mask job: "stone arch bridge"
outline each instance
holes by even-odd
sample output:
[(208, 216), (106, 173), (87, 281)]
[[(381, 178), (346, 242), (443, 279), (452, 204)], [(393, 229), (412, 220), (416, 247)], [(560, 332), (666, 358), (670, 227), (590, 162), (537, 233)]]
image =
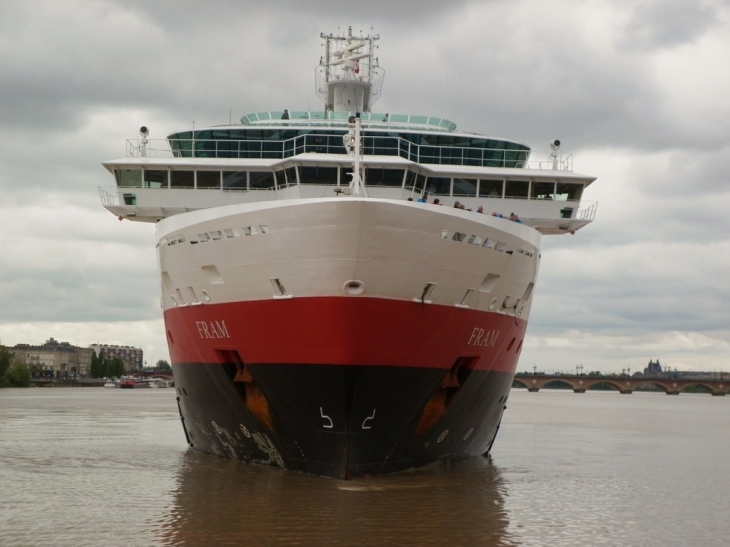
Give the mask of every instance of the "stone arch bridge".
[(515, 374), (514, 382), (523, 386), (531, 392), (536, 392), (550, 384), (552, 388), (561, 385), (566, 385), (579, 394), (600, 384), (612, 386), (622, 394), (630, 394), (639, 387), (648, 385), (657, 387), (669, 395), (675, 395), (692, 386), (698, 386), (705, 389), (714, 396), (723, 396), (730, 392), (730, 380), (708, 380), (665, 378), (588, 376), (584, 375), (551, 375), (529, 374)]

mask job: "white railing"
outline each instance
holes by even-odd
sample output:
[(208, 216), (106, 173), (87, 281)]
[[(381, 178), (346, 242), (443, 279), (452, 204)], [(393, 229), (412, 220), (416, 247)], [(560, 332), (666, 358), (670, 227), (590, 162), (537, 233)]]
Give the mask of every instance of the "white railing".
[[(162, 139), (126, 140), (126, 156), (135, 158), (142, 157), (164, 158), (179, 157), (191, 158), (286, 159), (300, 154), (315, 152), (319, 154), (345, 154), (341, 133), (326, 134), (305, 134), (282, 140), (208, 139), (173, 139), (169, 141)], [(529, 168), (530, 150), (493, 149), (474, 147), (463, 147), (443, 145), (417, 144), (398, 136), (376, 136), (365, 133), (362, 139), (362, 149), (365, 157), (372, 155), (399, 156), (417, 163), (440, 165), (465, 165), (483, 167)], [(570, 159), (560, 160), (560, 170), (572, 169), (572, 155)]]
[(598, 202), (590, 202), (582, 201), (579, 209), (577, 213), (576, 218), (580, 220), (593, 221), (595, 217), (597, 210)]
[(126, 157), (143, 157), (166, 158), (171, 158), (175, 156), (167, 140), (165, 139), (147, 139), (147, 144), (143, 147), (140, 139), (132, 140), (128, 139), (126, 142)]
[(104, 187), (99, 187), (99, 191), (103, 207), (114, 207), (119, 205), (118, 188), (113, 186), (114, 193), (109, 192)]
[[(561, 156), (553, 159), (550, 155), (548, 160), (538, 162), (538, 168), (541, 170), (555, 170), (573, 172), (573, 155), (572, 153), (564, 157)], [(525, 168), (529, 168), (529, 162), (525, 164)]]

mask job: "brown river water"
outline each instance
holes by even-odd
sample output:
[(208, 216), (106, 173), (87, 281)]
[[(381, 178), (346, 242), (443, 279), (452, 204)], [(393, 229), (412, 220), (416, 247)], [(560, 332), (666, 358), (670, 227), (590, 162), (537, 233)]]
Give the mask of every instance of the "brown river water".
[(188, 451), (179, 419), (173, 389), (30, 388), (0, 390), (0, 546), (291, 546), (365, 545), (370, 546), (730, 546), (730, 398), (698, 394), (633, 393), (595, 392), (580, 394), (562, 390), (512, 391), (492, 458), (380, 477), (344, 482), (233, 462)]

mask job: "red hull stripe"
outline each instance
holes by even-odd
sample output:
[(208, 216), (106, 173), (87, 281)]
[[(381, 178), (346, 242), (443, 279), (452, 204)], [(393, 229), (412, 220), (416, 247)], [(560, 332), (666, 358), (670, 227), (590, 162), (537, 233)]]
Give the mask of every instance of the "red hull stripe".
[(507, 315), (439, 305), (361, 297), (311, 297), (306, 298), (277, 299), (191, 306), (168, 309), (164, 314), (171, 359), (174, 364), (197, 363), (218, 363), (230, 360), (229, 350), (237, 351), (243, 363), (269, 363), (395, 366), (437, 368), (450, 368), (458, 357), (473, 357), (470, 367), (514, 373), (527, 322)]

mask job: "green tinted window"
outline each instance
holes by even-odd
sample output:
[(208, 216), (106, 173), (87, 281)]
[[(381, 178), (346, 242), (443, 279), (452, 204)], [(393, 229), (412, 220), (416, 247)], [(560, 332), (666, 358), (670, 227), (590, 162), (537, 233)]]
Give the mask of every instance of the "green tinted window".
[(115, 173), (118, 187), (142, 187), (142, 171), (139, 169), (117, 169)]
[(425, 176), (421, 174), (417, 174), (416, 177), (415, 188), (420, 192), (424, 189), (426, 177)]
[(545, 199), (552, 200), (555, 192), (555, 183), (551, 182), (532, 182), (531, 197), (533, 199)]
[(221, 185), (220, 172), (218, 171), (197, 171), (197, 188), (204, 189), (220, 189)]
[(225, 171), (222, 173), (223, 177), (223, 189), (228, 189), (247, 190), (247, 172), (235, 172)]
[(270, 189), (274, 188), (274, 176), (273, 172), (250, 172), (250, 189)]
[(528, 195), (529, 181), (507, 181), (506, 188), (505, 197), (510, 198), (522, 198), (527, 199)]
[(337, 184), (337, 168), (329, 167), (315, 167), (303, 166), (299, 168), (300, 180), (301, 184), (324, 184), (333, 185)]
[(367, 185), (379, 186), (401, 187), (404, 175), (404, 170), (400, 169), (370, 168), (366, 170), (365, 179)]
[(481, 197), (502, 198), (503, 194), (503, 181), (497, 180), (481, 179), (479, 187), (479, 196)]
[(180, 171), (173, 170), (171, 173), (171, 188), (194, 188), (194, 171)]
[(406, 174), (405, 188), (411, 188), (414, 186), (416, 178), (416, 173), (413, 171), (409, 171)]
[(168, 188), (168, 170), (144, 170), (144, 186), (151, 188)]
[(286, 169), (285, 170), (287, 185), (296, 185), (297, 183), (297, 179), (296, 168), (292, 166)]
[(453, 196), (476, 196), (477, 180), (475, 179), (454, 178), (454, 185)]
[(581, 184), (565, 183), (557, 183), (556, 199), (564, 201), (579, 201), (581, 197), (582, 193), (583, 185)]
[[(427, 193), (431, 194), (440, 195), (450, 195), (451, 191), (451, 179), (443, 177), (428, 177), (427, 181), (426, 188)], [(456, 192), (456, 188), (454, 191)]]

